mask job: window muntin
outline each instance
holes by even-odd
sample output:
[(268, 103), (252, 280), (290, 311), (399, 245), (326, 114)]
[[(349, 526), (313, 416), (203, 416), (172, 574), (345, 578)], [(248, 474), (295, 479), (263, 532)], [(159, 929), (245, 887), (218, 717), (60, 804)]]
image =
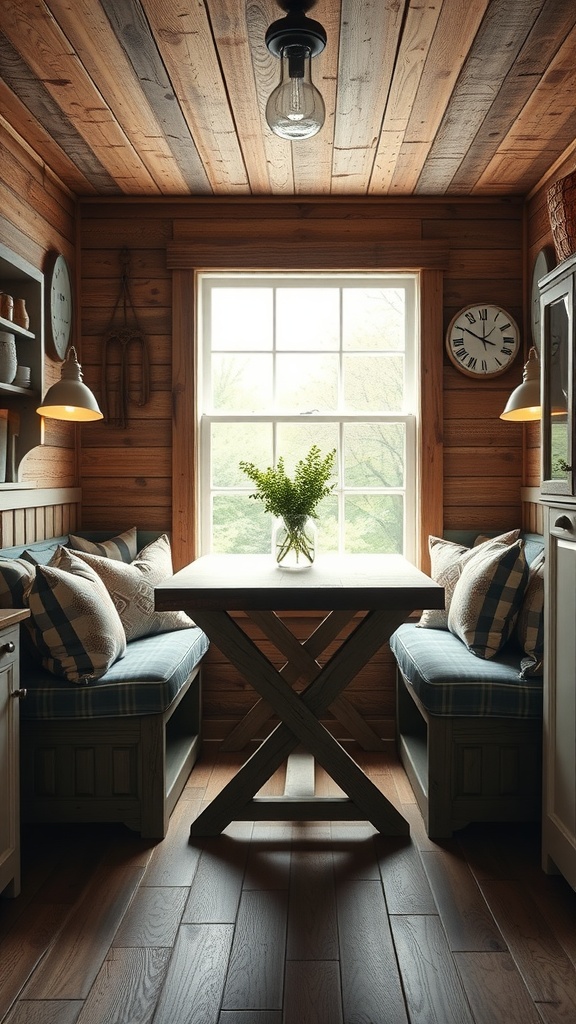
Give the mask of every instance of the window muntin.
[(418, 394), (417, 275), (200, 274), (200, 392), (198, 396), (200, 451), (200, 532), (202, 552), (264, 553), (270, 551), (271, 523), (260, 502), (248, 499), (253, 487), (238, 466), (242, 458), (264, 468), (283, 456), (289, 474), (314, 442), (324, 452), (337, 448), (336, 489), (319, 507), (319, 550), (354, 552), (398, 551), (415, 556), (416, 452)]

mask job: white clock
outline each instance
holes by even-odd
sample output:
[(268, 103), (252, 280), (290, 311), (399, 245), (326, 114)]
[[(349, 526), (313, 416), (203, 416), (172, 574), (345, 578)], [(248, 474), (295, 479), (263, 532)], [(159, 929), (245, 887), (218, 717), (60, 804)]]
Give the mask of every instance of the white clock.
[(53, 358), (60, 361), (64, 360), (71, 339), (73, 307), (72, 287), (70, 273), (66, 259), (62, 254), (56, 253), (51, 257), (46, 275), (46, 340), (48, 352)]
[(450, 360), (459, 371), (468, 376), (481, 379), (492, 378), (504, 373), (510, 366), (518, 353), (520, 345), (520, 337), (517, 324), (509, 313), (498, 305), (487, 303), (478, 303), (463, 308), (452, 320), (446, 333), (446, 349)]

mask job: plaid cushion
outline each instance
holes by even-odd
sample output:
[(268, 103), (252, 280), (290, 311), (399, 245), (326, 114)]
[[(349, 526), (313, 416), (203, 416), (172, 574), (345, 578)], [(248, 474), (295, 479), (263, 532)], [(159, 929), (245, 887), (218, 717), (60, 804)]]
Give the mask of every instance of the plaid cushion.
[(126, 639), (122, 624), (112, 601), (98, 575), (86, 564), (72, 556), (68, 572), (55, 567), (39, 565), (25, 600), (31, 611), (31, 618), (27, 623), (45, 668), (54, 674), (64, 676), (69, 682), (84, 683), (103, 675), (110, 666), (125, 653)]
[(508, 648), (499, 653), (497, 660), (486, 660), (473, 657), (460, 640), (450, 633), (442, 630), (419, 630), (415, 624), (407, 623), (400, 626), (391, 637), (390, 646), (405, 679), (431, 714), (457, 716), (489, 716), (539, 719), (542, 715), (542, 678), (521, 680), (519, 674), (521, 654)]
[(33, 565), (48, 565), (56, 553), (59, 544), (58, 540), (52, 540), (44, 543), (35, 543), (33, 547), (27, 548), (22, 552), (22, 558)]
[(137, 556), (137, 528), (133, 527), (112, 538), (98, 542), (91, 541), (77, 535), (69, 534), (69, 546), (75, 550), (98, 555), (112, 559), (129, 563)]
[(96, 718), (140, 715), (161, 713), (169, 707), (208, 648), (209, 643), (205, 633), (196, 626), (189, 629), (136, 640), (128, 644), (125, 657), (113, 664), (104, 675), (84, 686), (71, 686), (41, 669), (29, 671), (26, 675), (27, 699), (21, 702), (21, 719), (49, 719)]
[(516, 628), (516, 637), (526, 656), (521, 663), (521, 675), (523, 679), (532, 676), (541, 676), (543, 672), (544, 638), (544, 553), (539, 560), (531, 564), (529, 579), (524, 598), (518, 617)]
[(510, 545), (518, 539), (520, 531), (516, 529), (492, 538), (477, 538), (472, 548), (431, 535), (428, 540), (431, 563), (431, 576), (433, 580), (443, 586), (445, 591), (445, 609), (428, 609), (423, 611), (419, 623), (422, 628), (448, 629), (448, 616), (453, 594), (464, 565), (477, 558), (482, 558), (487, 551)]
[(523, 542), (519, 540), (514, 544), (485, 551), (464, 565), (453, 594), (448, 619), (449, 630), (465, 643), (472, 653), (481, 658), (490, 658), (495, 656), (512, 633), (528, 581), (529, 570), (524, 551)]
[(104, 584), (113, 601), (125, 631), (127, 642), (142, 636), (187, 628), (195, 624), (183, 611), (157, 612), (154, 606), (154, 586), (172, 577), (173, 571), (170, 542), (167, 535), (163, 535), (142, 550), (131, 564), (98, 555), (77, 551), (72, 555), (66, 548), (60, 548), (54, 563), (61, 569), (68, 569), (70, 557), (84, 561), (96, 572)]
[(24, 598), (25, 591), (29, 588), (34, 578), (35, 570), (30, 561), (19, 558), (9, 559), (0, 556), (0, 608), (7, 608), (14, 607), (21, 608), (25, 607)]

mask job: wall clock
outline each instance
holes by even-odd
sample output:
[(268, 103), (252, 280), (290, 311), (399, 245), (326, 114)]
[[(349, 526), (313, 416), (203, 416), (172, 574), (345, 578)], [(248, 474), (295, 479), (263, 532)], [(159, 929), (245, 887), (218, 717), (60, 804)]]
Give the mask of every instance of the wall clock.
[(65, 257), (59, 253), (54, 253), (50, 258), (46, 275), (46, 345), (48, 353), (53, 358), (60, 361), (64, 360), (70, 342), (72, 330), (72, 317), (73, 309), (71, 280), (69, 268)]
[(532, 342), (538, 353), (540, 353), (541, 348), (542, 326), (540, 316), (540, 294), (538, 284), (541, 278), (545, 276), (555, 265), (555, 261), (553, 251), (549, 248), (545, 247), (537, 254), (533, 269), (531, 291), (531, 322)]
[(508, 369), (518, 353), (520, 342), (519, 330), (514, 320), (508, 312), (498, 305), (487, 303), (478, 303), (463, 308), (452, 320), (446, 333), (446, 349), (451, 362), (461, 372), (470, 377), (483, 379), (497, 377)]

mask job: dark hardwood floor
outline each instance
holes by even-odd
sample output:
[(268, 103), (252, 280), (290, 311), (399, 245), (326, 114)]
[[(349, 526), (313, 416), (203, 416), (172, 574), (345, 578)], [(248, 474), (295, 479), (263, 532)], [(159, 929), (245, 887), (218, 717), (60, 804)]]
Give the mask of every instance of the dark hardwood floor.
[[(391, 754), (353, 754), (412, 824), (409, 840), (381, 837), (367, 823), (234, 823), (221, 838), (189, 842), (189, 825), (207, 799), (217, 792), (242, 759), (207, 744), (174, 813), (167, 838), (161, 843), (140, 840), (122, 827), (32, 827), (23, 833), (23, 892), (17, 900), (0, 900), (0, 1020), (14, 1024), (374, 1024), (572, 1024), (576, 1021), (576, 895), (562, 878), (544, 876), (539, 864), (539, 834), (536, 826), (469, 826), (452, 840), (435, 843), (427, 838), (404, 772)], [(334, 784), (318, 770), (317, 792), (334, 794)], [(266, 786), (267, 793), (282, 792), (282, 770)]]

